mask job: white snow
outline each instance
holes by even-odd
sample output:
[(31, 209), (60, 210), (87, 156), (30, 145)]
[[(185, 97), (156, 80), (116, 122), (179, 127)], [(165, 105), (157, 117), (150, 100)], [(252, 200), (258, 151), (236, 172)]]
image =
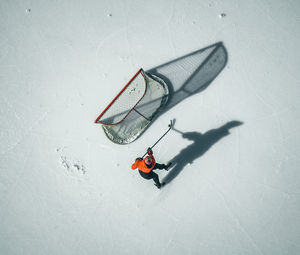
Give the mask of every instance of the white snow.
[[(173, 254), (300, 254), (300, 174), (299, 170), (300, 146), (300, 109), (299, 105), (300, 87), (300, 58), (299, 49), (300, 1), (233, 1), (206, 0), (200, 1), (137, 1), (95, 1), (61, 1), (13, 0), (0, 2), (0, 250), (0, 254), (61, 254)], [(218, 42), (223, 42), (228, 54), (228, 62), (222, 71), (205, 90), (182, 101), (157, 119), (141, 137), (131, 144), (121, 146), (110, 142), (105, 136), (100, 126), (93, 123), (97, 116), (136, 72), (141, 67), (147, 70)], [(153, 149), (157, 162), (166, 163), (184, 149), (189, 150), (182, 170), (161, 190), (156, 189), (152, 182), (141, 178), (137, 172), (129, 169), (135, 158), (143, 154), (167, 128), (169, 120), (176, 117), (176, 128), (181, 132), (195, 132), (203, 134), (234, 120), (241, 121), (243, 125), (232, 128), (229, 134), (207, 147), (203, 141), (193, 145), (178, 132), (172, 131)], [(158, 173), (162, 179), (169, 174), (163, 171)]]

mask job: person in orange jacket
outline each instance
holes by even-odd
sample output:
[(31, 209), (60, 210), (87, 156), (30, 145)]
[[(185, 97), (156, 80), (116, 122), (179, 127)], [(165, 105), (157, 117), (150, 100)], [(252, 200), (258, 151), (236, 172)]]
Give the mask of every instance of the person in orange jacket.
[(162, 164), (160, 164), (156, 163), (155, 159), (152, 152), (151, 148), (147, 148), (147, 154), (148, 154), (144, 159), (142, 158), (136, 158), (135, 162), (132, 164), (131, 169), (133, 170), (138, 169), (141, 176), (146, 179), (153, 179), (157, 188), (161, 188), (165, 183), (160, 183), (158, 175), (154, 172), (153, 171), (153, 170), (158, 169), (163, 169), (168, 170), (169, 166), (170, 168), (171, 163), (166, 164), (168, 165)]

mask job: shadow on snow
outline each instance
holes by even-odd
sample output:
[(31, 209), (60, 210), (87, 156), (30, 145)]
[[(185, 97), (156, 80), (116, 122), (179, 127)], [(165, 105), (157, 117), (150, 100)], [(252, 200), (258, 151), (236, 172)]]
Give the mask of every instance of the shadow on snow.
[(220, 127), (215, 129), (210, 130), (203, 134), (199, 132), (183, 132), (173, 128), (173, 130), (181, 134), (183, 138), (193, 141), (193, 143), (189, 145), (185, 148), (180, 151), (174, 158), (170, 160), (173, 164), (173, 168), (169, 171), (167, 175), (163, 180), (166, 184), (170, 183), (173, 179), (177, 177), (182, 170), (184, 169), (187, 164), (192, 164), (196, 159), (200, 157), (204, 154), (216, 143), (221, 139), (226, 136), (230, 134), (229, 129), (236, 127), (243, 124), (243, 122), (238, 121), (234, 120), (236, 121), (231, 121)]
[(167, 105), (163, 107), (157, 117), (166, 112), (185, 99), (191, 96), (201, 92), (206, 89), (224, 68), (226, 66), (228, 59), (227, 51), (222, 42), (218, 42), (209, 46), (196, 51), (158, 66), (146, 71), (146, 72), (157, 76), (164, 80), (169, 88), (169, 92)]

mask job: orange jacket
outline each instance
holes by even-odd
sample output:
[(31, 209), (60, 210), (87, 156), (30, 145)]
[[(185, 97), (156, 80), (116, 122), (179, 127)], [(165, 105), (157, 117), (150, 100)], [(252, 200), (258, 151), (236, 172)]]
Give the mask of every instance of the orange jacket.
[[(137, 168), (141, 171), (145, 173), (147, 173), (151, 172), (151, 171), (154, 167), (156, 163), (154, 158), (152, 154), (149, 154), (148, 156), (143, 159), (137, 158), (134, 163), (133, 163), (131, 167), (133, 171), (134, 170)], [(145, 161), (147, 157), (151, 157), (152, 161), (151, 169), (150, 167), (149, 169), (146, 165)]]

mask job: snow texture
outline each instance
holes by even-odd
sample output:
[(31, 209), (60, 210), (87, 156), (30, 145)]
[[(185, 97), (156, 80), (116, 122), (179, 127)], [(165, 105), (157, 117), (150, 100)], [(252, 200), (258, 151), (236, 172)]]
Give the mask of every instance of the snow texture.
[[(299, 51), (300, 3), (294, 0), (282, 1), (193, 0), (189, 1), (120, 1), (65, 1), (10, 0), (0, 2), (0, 169), (0, 254), (10, 255), (75, 254), (160, 254), (164, 255), (199, 254), (252, 254), (300, 254), (300, 173), (299, 169), (300, 147), (300, 109), (299, 105), (300, 57)], [(168, 106), (139, 139), (128, 145), (117, 145), (107, 139), (101, 127), (92, 122), (140, 67), (157, 75), (167, 77), (174, 96)], [(153, 149), (157, 162), (166, 163), (173, 159), (174, 164), (169, 172), (157, 171), (161, 179), (168, 182), (160, 191), (153, 185), (153, 181), (144, 179), (130, 167), (136, 157), (140, 156), (166, 131), (169, 120), (176, 118), (175, 128)]]

